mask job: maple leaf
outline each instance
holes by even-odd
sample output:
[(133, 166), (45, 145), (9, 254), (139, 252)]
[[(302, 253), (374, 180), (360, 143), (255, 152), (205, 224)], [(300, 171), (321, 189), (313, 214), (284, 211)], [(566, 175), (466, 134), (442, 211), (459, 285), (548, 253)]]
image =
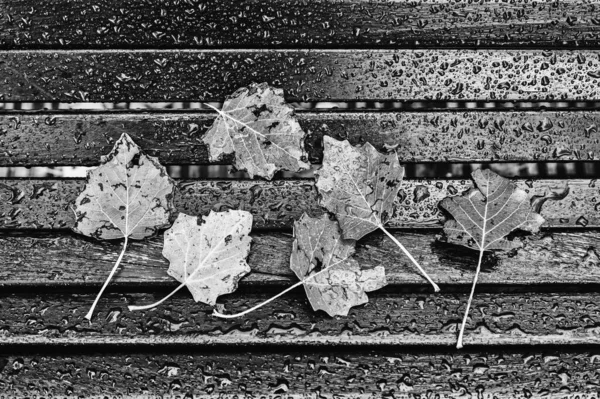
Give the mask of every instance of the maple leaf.
[(462, 348), (464, 330), (481, 267), (483, 252), (491, 250), (508, 250), (522, 246), (521, 241), (511, 241), (506, 238), (507, 234), (518, 229), (535, 233), (545, 221), (533, 208), (526, 192), (516, 187), (514, 183), (490, 170), (477, 170), (472, 173), (472, 177), (477, 187), (469, 189), (461, 196), (443, 198), (439, 205), (455, 218), (447, 220), (444, 225), (445, 241), (479, 250), (479, 258), (470, 295), (458, 338), (457, 348)]
[(357, 261), (351, 258), (354, 252), (355, 240), (347, 240), (342, 238), (338, 222), (330, 220), (327, 214), (319, 218), (312, 218), (305, 214), (294, 224), (294, 231), (295, 239), (289, 265), (300, 281), (267, 300), (251, 308), (239, 313), (227, 315), (214, 311), (215, 316), (223, 318), (236, 318), (247, 314), (269, 303), (297, 287), (303, 285), (309, 300), (314, 310), (323, 310), (331, 316), (346, 316), (351, 308), (368, 302), (367, 292), (374, 291), (386, 285), (385, 269), (380, 265), (371, 269), (361, 269)]
[(386, 285), (385, 270), (382, 266), (362, 270), (356, 260), (350, 258), (354, 251), (355, 241), (342, 239), (338, 223), (329, 219), (328, 215), (324, 215), (320, 218), (311, 218), (304, 214), (301, 219), (295, 222), (294, 227), (295, 238), (291, 258), (291, 268), (303, 283), (308, 298), (314, 310), (323, 310), (331, 316), (339, 315), (346, 316), (351, 308), (368, 302), (367, 292), (374, 291)]
[(92, 317), (93, 311), (106, 287), (116, 272), (125, 252), (129, 239), (141, 239), (154, 235), (158, 230), (169, 226), (169, 218), (174, 211), (173, 200), (175, 185), (172, 179), (168, 176), (165, 168), (158, 162), (157, 158), (148, 156), (137, 146), (127, 134), (123, 134), (115, 144), (113, 150), (106, 156), (102, 157), (100, 166), (88, 172), (85, 187), (76, 200), (74, 209), (76, 221), (73, 230), (78, 233), (98, 239), (114, 239), (125, 238), (123, 248), (111, 272), (86, 316), (88, 320)]
[(324, 155), (322, 168), (314, 172), (317, 178), (316, 185), (320, 195), (320, 204), (331, 212), (335, 214), (340, 224), (344, 238), (357, 240), (377, 229), (382, 230), (405, 254), (432, 285), (435, 291), (439, 291), (439, 287), (431, 279), (405, 247), (391, 234), (385, 229), (384, 225), (393, 214), (393, 203), (401, 187), (401, 183), (404, 175), (404, 168), (400, 165), (396, 154), (381, 154), (369, 143), (354, 148), (347, 140), (339, 141), (325, 135), (324, 140)]
[(286, 103), (281, 89), (269, 87), (267, 83), (254, 84), (239, 89), (226, 99), (221, 110), (207, 104), (219, 113), (209, 131), (204, 135), (202, 140), (208, 146), (210, 161), (218, 161), (223, 155), (235, 153), (235, 165), (237, 169), (245, 169), (251, 178), (257, 175), (271, 180), (276, 171), (282, 169), (294, 172), (310, 168), (309, 164), (301, 160), (308, 156), (304, 149), (305, 133), (300, 126), (295, 116), (294, 109)]
[(165, 232), (164, 239), (163, 256), (171, 262), (167, 273), (181, 283), (178, 287), (165, 297), (154, 304), (142, 306), (129, 306), (130, 311), (148, 309), (159, 305), (182, 288), (187, 287), (190, 291), (195, 301), (215, 305), (218, 296), (236, 291), (239, 280), (251, 271), (246, 259), (250, 250), (251, 240), (249, 235), (252, 225), (252, 216), (249, 212), (238, 210), (229, 210), (224, 212), (217, 212), (211, 211), (208, 216), (195, 217), (180, 213), (170, 229)]

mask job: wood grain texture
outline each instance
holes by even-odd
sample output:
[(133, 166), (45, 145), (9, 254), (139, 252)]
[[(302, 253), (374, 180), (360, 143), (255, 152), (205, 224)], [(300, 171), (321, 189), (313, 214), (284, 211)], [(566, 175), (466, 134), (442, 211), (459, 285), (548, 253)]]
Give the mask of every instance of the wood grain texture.
[[(212, 316), (213, 307), (194, 302), (189, 292), (178, 294), (153, 310), (130, 312), (126, 307), (131, 304), (148, 304), (160, 300), (169, 291), (113, 293), (104, 295), (91, 322), (83, 318), (96, 293), (41, 293), (1, 294), (0, 299), (2, 346), (39, 344), (50, 345), (95, 345), (104, 344), (125, 346), (148, 345), (191, 345), (196, 346), (225, 345), (254, 346), (258, 345), (315, 346), (362, 346), (367, 345), (454, 346), (468, 295), (466, 287), (461, 293), (416, 294), (403, 293), (390, 289), (369, 294), (370, 303), (352, 309), (348, 316), (331, 318), (326, 313), (313, 311), (301, 288), (239, 319), (220, 319)], [(526, 297), (519, 293), (479, 293), (474, 298), (465, 338), (468, 345), (500, 346), (505, 345), (600, 345), (600, 294), (529, 293)], [(269, 290), (257, 289), (252, 291), (242, 290), (219, 299), (216, 307), (226, 312), (237, 312), (261, 303), (274, 294)]]
[(598, 51), (590, 50), (423, 50), (325, 50), (319, 51), (297, 50), (170, 50), (101, 51), (83, 50), (33, 50), (29, 51), (0, 51), (0, 101), (66, 101), (70, 102), (103, 101), (119, 102), (142, 101), (221, 101), (230, 93), (253, 82), (265, 82), (284, 89), (288, 100), (312, 101), (383, 100), (600, 100), (600, 60)]
[[(324, 210), (318, 206), (316, 187), (313, 180), (275, 180), (270, 182), (254, 180), (188, 180), (179, 182), (179, 189), (175, 196), (175, 205), (179, 211), (191, 215), (207, 214), (212, 210), (241, 209), (252, 213), (254, 217), (254, 228), (290, 228), (295, 220), (305, 212), (314, 215), (320, 215)], [(70, 207), (85, 184), (83, 179), (2, 179), (0, 183), (0, 229), (63, 229), (72, 227), (74, 223), (74, 214)], [(597, 211), (600, 198), (600, 188), (595, 179), (545, 180), (516, 180), (518, 186), (527, 191), (545, 219), (548, 227), (600, 227), (600, 215)], [(472, 186), (471, 180), (447, 180), (412, 179), (404, 181), (395, 203), (395, 213), (387, 224), (391, 227), (414, 228), (439, 227), (443, 217), (437, 203), (447, 196), (458, 195)]]
[[(381, 151), (395, 149), (403, 162), (486, 161), (600, 160), (600, 140), (598, 136), (600, 113), (584, 111), (578, 112), (557, 112), (299, 112), (298, 118), (302, 127), (307, 134), (305, 144), (311, 163), (322, 163), (322, 137), (326, 135), (339, 139), (347, 139), (353, 144), (369, 142)], [(8, 166), (59, 165), (97, 165), (102, 155), (107, 154), (123, 132), (128, 133), (149, 155), (158, 156), (162, 164), (209, 164), (208, 149), (202, 142), (202, 138), (214, 121), (213, 113), (195, 113), (58, 114), (52, 113), (0, 115), (0, 165)], [(228, 157), (222, 163), (230, 163), (233, 157)]]
[(492, 0), (473, 2), (443, 2), (425, 1), (412, 3), (357, 0), (286, 1), (273, 0), (266, 5), (250, 0), (232, 2), (223, 0), (162, 2), (157, 0), (137, 0), (124, 3), (116, 0), (101, 0), (93, 3), (43, 0), (1, 0), (0, 10), (5, 15), (0, 21), (0, 48), (10, 49), (37, 48), (229, 48), (296, 47), (356, 48), (441, 47), (552, 47), (599, 46), (600, 21), (596, 18), (600, 8), (595, 1), (580, 1), (496, 2)]
[(597, 399), (599, 355), (592, 348), (566, 351), (525, 349), (479, 350), (455, 352), (405, 350), (397, 348), (375, 350), (361, 350), (345, 353), (331, 349), (257, 353), (252, 351), (215, 351), (180, 349), (167, 352), (156, 349), (144, 352), (117, 353), (112, 350), (82, 353), (61, 351), (35, 353), (14, 351), (0, 357), (0, 387), (7, 397), (57, 397), (69, 399), (78, 397), (95, 398), (113, 397), (132, 398), (148, 397), (175, 398), (230, 398), (243, 396), (262, 397), (348, 397), (365, 399), (375, 397), (419, 398), (430, 397), (526, 398), (557, 397), (568, 399)]
[[(93, 240), (68, 232), (13, 232), (0, 233), (0, 285), (7, 289), (11, 287), (99, 287), (104, 281), (123, 247), (120, 242)], [(523, 248), (515, 252), (488, 253), (484, 258), (480, 283), (501, 290), (507, 284), (527, 286), (531, 285), (600, 284), (600, 231), (548, 231), (525, 239)], [(436, 282), (442, 285), (470, 285), (477, 262), (478, 253), (467, 248), (435, 241), (438, 231), (397, 231), (393, 233), (419, 261)], [(243, 287), (285, 286), (297, 280), (289, 268), (293, 237), (290, 233), (254, 232), (252, 248), (248, 260), (253, 272), (241, 281)], [(175, 288), (177, 284), (167, 273), (168, 263), (162, 256), (162, 236), (148, 240), (131, 242), (123, 259), (122, 266), (110, 285), (118, 287), (162, 287)], [(427, 283), (400, 250), (381, 233), (375, 232), (358, 241), (355, 257), (362, 267), (385, 266), (388, 284), (414, 290), (429, 289)]]

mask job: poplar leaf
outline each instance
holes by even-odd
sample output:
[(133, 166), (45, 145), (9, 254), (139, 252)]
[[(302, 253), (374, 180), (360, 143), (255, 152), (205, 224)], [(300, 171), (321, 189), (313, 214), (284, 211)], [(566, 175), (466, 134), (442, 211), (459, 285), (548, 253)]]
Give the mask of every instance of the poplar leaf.
[(180, 213), (170, 229), (165, 232), (164, 241), (163, 256), (171, 262), (167, 273), (182, 284), (163, 299), (151, 305), (139, 306), (129, 306), (130, 310), (148, 309), (159, 305), (183, 287), (187, 287), (196, 302), (202, 302), (209, 305), (215, 305), (218, 296), (231, 293), (236, 290), (239, 280), (251, 271), (246, 261), (250, 249), (251, 239), (248, 235), (252, 226), (252, 216), (249, 212), (238, 210), (230, 210), (223, 212), (217, 212), (211, 211), (208, 216), (195, 217)]
[(319, 194), (320, 204), (331, 212), (335, 214), (339, 222), (344, 238), (356, 240), (377, 229), (383, 231), (404, 253), (431, 284), (436, 292), (440, 289), (421, 267), (417, 261), (409, 252), (384, 226), (393, 214), (394, 201), (399, 192), (404, 174), (404, 169), (400, 164), (396, 154), (380, 154), (369, 142), (361, 146), (354, 147), (346, 140), (341, 142), (325, 135), (323, 166), (315, 172), (317, 180), (316, 184)]
[(311, 218), (304, 214), (299, 221), (295, 222), (294, 229), (295, 240), (290, 261), (290, 267), (297, 275), (300, 281), (261, 303), (241, 312), (233, 314), (224, 314), (217, 311), (212, 311), (214, 316), (228, 319), (241, 317), (262, 307), (300, 286), (304, 286), (309, 300), (314, 310), (323, 310), (331, 316), (339, 315), (343, 316), (347, 315), (351, 307), (366, 303), (368, 299), (366, 293), (380, 288), (386, 285), (385, 270), (381, 265), (371, 269), (361, 269), (357, 262), (351, 257), (354, 252), (355, 241), (343, 239), (337, 222), (330, 220), (328, 216), (324, 215), (320, 218)]
[(401, 187), (401, 183), (404, 175), (404, 169), (400, 164), (396, 154), (381, 154), (369, 143), (354, 148), (348, 141), (339, 141), (324, 135), (324, 156), (322, 168), (316, 171), (316, 186), (319, 191), (322, 205), (337, 216), (344, 238), (357, 240), (380, 227), (393, 215), (393, 203)]
[(484, 251), (489, 250), (508, 250), (522, 246), (521, 241), (508, 241), (505, 236), (517, 229), (534, 233), (538, 231), (544, 220), (531, 206), (529, 197), (525, 191), (518, 188), (514, 183), (490, 170), (480, 170), (473, 171), (472, 176), (477, 188), (471, 188), (461, 196), (447, 197), (438, 204), (455, 218), (447, 220), (444, 225), (445, 241)]
[(307, 157), (304, 147), (305, 134), (296, 119), (294, 109), (286, 103), (281, 89), (270, 87), (267, 83), (254, 84), (239, 89), (226, 99), (221, 110), (214, 108), (219, 114), (210, 129), (203, 137), (203, 142), (208, 146), (210, 161), (217, 161), (227, 154), (235, 153), (234, 165), (237, 169), (246, 170), (251, 177), (257, 175), (270, 180), (277, 170), (298, 171), (307, 169), (311, 166), (304, 161)]
[(540, 214), (536, 213), (526, 192), (518, 188), (514, 183), (490, 170), (477, 170), (471, 174), (477, 188), (471, 188), (460, 196), (443, 198), (439, 206), (449, 212), (453, 217), (444, 223), (444, 240), (448, 242), (479, 250), (479, 258), (467, 306), (461, 326), (457, 343), (457, 348), (461, 348), (463, 343), (464, 330), (481, 267), (483, 252), (491, 250), (509, 250), (522, 246), (521, 241), (509, 241), (506, 236), (517, 229), (535, 233), (545, 221)]
[(100, 291), (86, 318), (91, 319), (93, 311), (101, 295), (116, 271), (123, 257), (129, 238), (139, 240), (154, 235), (158, 230), (169, 226), (169, 219), (174, 210), (173, 199), (175, 184), (167, 174), (166, 170), (155, 157), (147, 156), (133, 141), (127, 134), (123, 134), (115, 144), (113, 150), (106, 156), (102, 157), (100, 166), (88, 172), (86, 185), (76, 200), (74, 210), (76, 221), (73, 230), (78, 233), (98, 239), (125, 239), (123, 249), (103, 287)]
[(308, 298), (314, 310), (323, 310), (331, 316), (346, 316), (351, 308), (368, 302), (367, 292), (374, 291), (386, 285), (385, 269), (381, 266), (370, 269), (361, 269), (357, 261), (351, 258), (354, 252), (355, 241), (342, 239), (337, 221), (330, 220), (328, 216), (324, 215), (320, 218), (311, 218), (304, 214), (294, 225), (295, 240), (293, 244), (290, 267), (303, 283)]
[(174, 210), (173, 199), (175, 184), (157, 158), (146, 155), (127, 134), (123, 134), (115, 144), (111, 153), (102, 157), (100, 166), (88, 172), (86, 185), (75, 202), (76, 223), (72, 229), (78, 233), (98, 239), (115, 239), (127, 237), (134, 239), (141, 239), (154, 235), (158, 230), (169, 226), (169, 217)]

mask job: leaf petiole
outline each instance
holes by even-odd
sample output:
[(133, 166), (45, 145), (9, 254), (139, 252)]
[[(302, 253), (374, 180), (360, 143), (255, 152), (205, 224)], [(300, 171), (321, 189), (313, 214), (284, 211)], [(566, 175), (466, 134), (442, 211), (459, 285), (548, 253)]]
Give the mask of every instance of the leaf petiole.
[(116, 272), (121, 262), (125, 252), (128, 242), (128, 236), (125, 236), (123, 248), (117, 260), (103, 286), (99, 292), (88, 312), (85, 317), (87, 320), (91, 320), (94, 310), (96, 306), (104, 291)]
[(472, 287), (462, 322), (460, 329), (456, 347), (460, 350), (463, 346), (463, 337), (465, 328), (471, 305), (474, 295), (475, 289), (480, 271), (481, 267), (482, 259), (484, 251), (480, 249), (480, 253), (475, 275), (473, 280)]
[(234, 314), (228, 315), (220, 313), (214, 309), (213, 316), (221, 318), (228, 319), (237, 318), (245, 315), (266, 305), (276, 299), (282, 296), (292, 290), (304, 284), (309, 280), (317, 276), (330, 268), (324, 268), (318, 272), (311, 275), (291, 286), (286, 289), (278, 294), (259, 304), (251, 308), (241, 312)]
[(439, 286), (435, 283), (419, 264), (417, 261), (403, 245), (386, 229), (381, 225), (377, 227), (384, 232), (404, 253), (412, 262), (433, 287), (435, 292), (439, 292), (440, 290)]
[(140, 306), (128, 306), (129, 311), (145, 310), (153, 308), (161, 304), (176, 293), (182, 288), (186, 286), (186, 284), (182, 283), (169, 294), (160, 300), (152, 304)]

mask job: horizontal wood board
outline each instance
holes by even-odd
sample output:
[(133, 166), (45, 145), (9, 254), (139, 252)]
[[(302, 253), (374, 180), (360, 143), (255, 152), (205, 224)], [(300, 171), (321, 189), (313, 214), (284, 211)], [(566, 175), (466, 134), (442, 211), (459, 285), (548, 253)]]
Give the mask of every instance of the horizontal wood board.
[[(83, 319), (97, 293), (42, 293), (1, 294), (0, 299), (0, 333), (3, 337), (0, 347), (37, 344), (60, 345), (94, 345), (107, 344), (112, 346), (173, 345), (210, 346), (214, 345), (347, 346), (386, 345), (450, 347), (454, 345), (468, 296), (467, 290), (459, 293), (402, 293), (393, 291), (369, 293), (370, 303), (351, 309), (348, 316), (330, 317), (322, 311), (314, 312), (301, 288), (243, 317), (236, 319), (223, 319), (212, 316), (213, 307), (194, 302), (188, 292), (178, 294), (152, 310), (129, 312), (127, 305), (149, 304), (159, 300), (169, 291), (109, 293), (103, 296), (91, 321)], [(600, 345), (599, 295), (595, 293), (582, 294), (548, 293), (479, 293), (474, 297), (465, 337), (466, 345), (484, 345), (489, 347), (507, 345)], [(238, 312), (259, 304), (275, 293), (258, 289), (253, 291), (243, 290), (220, 298), (216, 308), (226, 312)]]
[[(326, 135), (339, 139), (347, 139), (354, 145), (369, 142), (381, 151), (395, 149), (402, 162), (487, 161), (541, 161), (600, 160), (600, 113), (591, 111), (524, 112), (299, 112), (297, 116), (307, 136), (305, 146), (310, 162), (322, 163), (323, 150), (322, 137)], [(202, 137), (214, 121), (214, 113), (146, 113), (82, 114), (29, 113), (0, 115), (0, 166), (65, 165), (97, 165), (102, 155), (107, 154), (122, 133), (128, 133), (149, 155), (158, 156), (162, 164), (201, 164), (216, 163), (209, 160), (207, 146), (203, 144)], [(218, 163), (231, 163), (233, 157), (229, 156)]]
[(476, 350), (457, 352), (427, 351), (388, 349), (340, 353), (334, 350), (269, 352), (259, 353), (245, 351), (225, 352), (184, 350), (164, 352), (158, 350), (123, 353), (100, 351), (89, 353), (28, 352), (7, 354), (0, 357), (0, 387), (8, 397), (48, 396), (66, 398), (86, 397), (100, 399), (106, 397), (138, 398), (142, 395), (156, 395), (168, 399), (187, 397), (202, 398), (249, 396), (340, 397), (367, 398), (384, 396), (401, 398), (448, 397), (514, 398), (519, 399), (549, 397), (572, 399), (597, 399), (599, 382), (598, 371), (599, 354), (591, 349), (558, 351), (554, 350), (526, 350), (504, 349), (500, 351)]
[[(207, 214), (212, 210), (242, 209), (252, 213), (254, 218), (253, 228), (291, 228), (294, 220), (298, 218), (305, 212), (313, 216), (324, 213), (318, 204), (317, 193), (314, 180), (275, 180), (270, 182), (257, 180), (183, 180), (178, 183), (178, 191), (175, 196), (175, 204), (178, 211), (191, 215)], [(85, 179), (1, 179), (0, 184), (0, 229), (70, 229), (74, 223), (74, 214), (71, 207), (84, 185)], [(549, 180), (516, 180), (518, 186), (527, 191), (545, 219), (547, 227), (600, 227), (600, 215), (598, 211), (600, 196), (600, 188), (595, 179)], [(440, 227), (441, 212), (437, 203), (447, 196), (458, 195), (472, 186), (471, 180), (450, 180), (406, 179), (395, 202), (395, 213), (386, 225), (396, 228), (417, 228)]]
[[(122, 248), (122, 242), (90, 239), (70, 232), (11, 232), (0, 232), (0, 285), (6, 289), (23, 286), (56, 288), (77, 286), (98, 287), (104, 282)], [(479, 283), (490, 286), (485, 290), (502, 290), (505, 284), (528, 286), (533, 285), (600, 284), (600, 231), (561, 231), (551, 230), (523, 239), (524, 247), (515, 252), (488, 253), (484, 256)], [(439, 242), (436, 238), (441, 231), (393, 231), (394, 236), (404, 244), (437, 283), (443, 285), (470, 285), (477, 262), (478, 252), (467, 248)], [(253, 271), (239, 282), (244, 287), (273, 287), (279, 289), (297, 280), (289, 268), (293, 237), (291, 233), (279, 232), (254, 232), (252, 236), (252, 248), (247, 261)], [(130, 242), (121, 267), (110, 285), (118, 287), (176, 287), (176, 281), (167, 275), (168, 261), (162, 257), (163, 238), (159, 236), (148, 240)], [(385, 267), (388, 284), (393, 286), (429, 292), (430, 287), (401, 251), (383, 233), (375, 232), (358, 241), (355, 256), (361, 267), (370, 268), (381, 265)]]
[(221, 101), (230, 93), (253, 82), (265, 82), (285, 90), (287, 99), (291, 101), (416, 100), (526, 100), (530, 101), (575, 100), (600, 100), (600, 52), (593, 50), (444, 50), (161, 50), (107, 51), (81, 50), (60, 50), (0, 51), (0, 101), (132, 102), (175, 101)]
[(401, 2), (354, 0), (289, 1), (271, 0), (266, 4), (254, 0), (238, 1), (181, 1), (163, 2), (156, 0), (134, 1), (102, 0), (94, 3), (44, 0), (1, 0), (0, 9), (4, 15), (0, 22), (0, 49), (66, 48), (236, 48), (280, 48), (297, 47), (330, 48), (467, 47), (599, 47), (600, 7), (595, 1), (575, 1), (499, 2), (488, 0), (473, 2), (443, 2), (427, 1), (407, 3)]

